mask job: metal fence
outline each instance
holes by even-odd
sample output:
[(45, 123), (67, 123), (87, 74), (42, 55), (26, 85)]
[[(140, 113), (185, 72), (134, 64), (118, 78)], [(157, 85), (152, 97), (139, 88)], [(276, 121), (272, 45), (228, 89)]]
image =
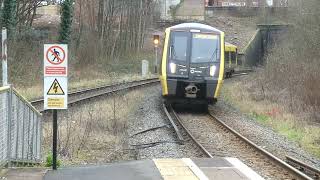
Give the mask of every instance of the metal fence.
[(42, 132), (41, 123), (42, 115), (23, 97), (12, 87), (2, 87), (0, 90), (0, 167), (5, 165), (11, 162), (34, 163), (40, 162), (41, 158), (41, 140)]

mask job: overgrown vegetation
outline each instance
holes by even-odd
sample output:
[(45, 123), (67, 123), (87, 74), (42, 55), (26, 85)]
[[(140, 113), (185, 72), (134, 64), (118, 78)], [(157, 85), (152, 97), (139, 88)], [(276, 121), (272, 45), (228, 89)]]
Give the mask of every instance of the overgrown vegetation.
[[(153, 48), (145, 44), (145, 39), (151, 38), (148, 28), (152, 26), (152, 22), (155, 3), (150, 0), (128, 1), (130, 0), (100, 0), (93, 4), (91, 0), (82, 0), (78, 1), (68, 0), (64, 1), (61, 8), (61, 21), (58, 15), (42, 15), (36, 14), (36, 10), (41, 0), (0, 0), (5, 2), (16, 3), (16, 5), (12, 14), (17, 14), (16, 20), (12, 25), (16, 32), (15, 38), (9, 40), (8, 55), (9, 82), (15, 86), (20, 90), (29, 89), (34, 86), (38, 87), (42, 87), (42, 78), (43, 44), (60, 42), (69, 44), (69, 66), (70, 82), (75, 84), (79, 81), (91, 81), (91, 80), (108, 78), (111, 73), (117, 73), (118, 77), (124, 74), (140, 74), (141, 59), (153, 60)], [(1, 11), (5, 12), (11, 8), (6, 8)], [(51, 6), (41, 8), (54, 8), (53, 4)], [(37, 22), (35, 27), (33, 22)], [(37, 96), (41, 96), (40, 92)]]
[[(93, 102), (81, 105), (76, 108), (69, 108), (68, 112), (59, 114), (59, 117), (66, 117), (59, 120), (59, 127), (58, 152), (63, 165), (77, 165), (94, 164), (126, 160), (135, 159), (135, 155), (134, 152), (128, 144), (127, 139), (128, 136), (126, 131), (128, 124), (129, 115), (131, 115), (133, 110), (136, 110), (137, 106), (144, 95), (143, 91), (137, 90), (138, 91), (124, 92), (113, 95), (115, 96), (103, 98)], [(44, 123), (44, 152), (50, 152), (52, 141), (52, 125), (49, 120)]]
[(320, 29), (319, 25), (320, 19), (320, 11), (319, 13), (320, 3), (316, 0), (312, 0), (294, 5), (289, 12), (288, 21), (294, 25), (289, 28), (288, 32), (282, 36), (279, 42), (275, 44), (273, 48), (268, 52), (265, 63), (265, 70), (261, 72), (257, 78), (257, 86), (264, 90), (265, 99), (280, 103), (288, 108), (288, 111), (296, 115), (303, 120), (320, 123), (320, 73), (319, 69), (320, 65), (319, 56), (320, 48), (319, 44), (320, 40)]
[(263, 92), (267, 92), (257, 87), (256, 78), (262, 74), (251, 74), (252, 76), (243, 79), (239, 81), (232, 81), (232, 83), (225, 83), (223, 87), (222, 93), (222, 97), (229, 103), (236, 107), (242, 112), (246, 113), (250, 117), (256, 120), (263, 125), (268, 126), (272, 128), (280, 134), (285, 136), (289, 139), (296, 142), (303, 148), (319, 157), (320, 157), (320, 128), (318, 124), (314, 124), (311, 120), (306, 117), (302, 117), (297, 115), (297, 113), (292, 113), (289, 108), (287, 104), (280, 103), (276, 101), (263, 97), (265, 96)]
[[(266, 55), (263, 68), (240, 81), (225, 85), (223, 94), (225, 99), (253, 118), (265, 125), (273, 128), (279, 133), (296, 142), (303, 148), (319, 157), (320, 157), (320, 75), (319, 69), (320, 65), (319, 56), (320, 48), (319, 44), (320, 40), (320, 29), (319, 25), (320, 19), (320, 3), (316, 0), (308, 1), (290, 1), (290, 7), (288, 10), (285, 22), (292, 24), (287, 32), (281, 35), (280, 39), (269, 49)], [(269, 23), (276, 17), (262, 17), (262, 23)]]

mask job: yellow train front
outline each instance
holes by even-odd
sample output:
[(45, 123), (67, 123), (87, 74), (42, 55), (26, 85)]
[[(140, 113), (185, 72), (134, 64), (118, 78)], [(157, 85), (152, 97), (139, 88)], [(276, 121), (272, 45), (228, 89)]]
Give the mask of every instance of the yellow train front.
[(165, 39), (162, 56), (160, 75), (162, 90), (162, 94), (166, 101), (172, 103), (185, 103), (200, 104), (206, 106), (216, 102), (223, 82), (224, 74), (224, 48), (225, 44), (224, 39), (224, 32), (207, 25), (196, 23), (185, 23), (167, 28), (165, 32)]

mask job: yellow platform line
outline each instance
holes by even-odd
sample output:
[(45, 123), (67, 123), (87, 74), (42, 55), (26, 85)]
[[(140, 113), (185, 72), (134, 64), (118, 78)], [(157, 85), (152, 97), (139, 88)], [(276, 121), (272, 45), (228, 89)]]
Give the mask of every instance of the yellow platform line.
[(161, 175), (164, 180), (199, 180), (199, 178), (193, 172), (185, 162), (181, 159), (154, 159), (153, 161), (158, 169)]

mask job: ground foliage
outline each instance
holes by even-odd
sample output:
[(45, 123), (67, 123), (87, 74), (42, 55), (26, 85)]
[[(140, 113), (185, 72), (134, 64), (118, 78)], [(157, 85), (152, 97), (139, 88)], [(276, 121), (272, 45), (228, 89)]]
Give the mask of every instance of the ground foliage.
[(319, 57), (320, 47), (320, 28), (319, 24), (320, 20), (320, 2), (316, 0), (309, 0), (311, 1), (296, 2), (296, 4), (293, 3), (289, 11), (288, 22), (292, 24), (289, 30), (271, 50), (268, 54), (266, 58), (265, 70), (263, 74), (264, 83), (266, 87), (266, 91), (270, 92), (269, 98), (275, 101), (281, 101), (288, 106), (291, 112), (303, 114), (309, 114), (308, 118), (315, 120), (320, 122), (320, 73), (319, 69), (320, 65)]

